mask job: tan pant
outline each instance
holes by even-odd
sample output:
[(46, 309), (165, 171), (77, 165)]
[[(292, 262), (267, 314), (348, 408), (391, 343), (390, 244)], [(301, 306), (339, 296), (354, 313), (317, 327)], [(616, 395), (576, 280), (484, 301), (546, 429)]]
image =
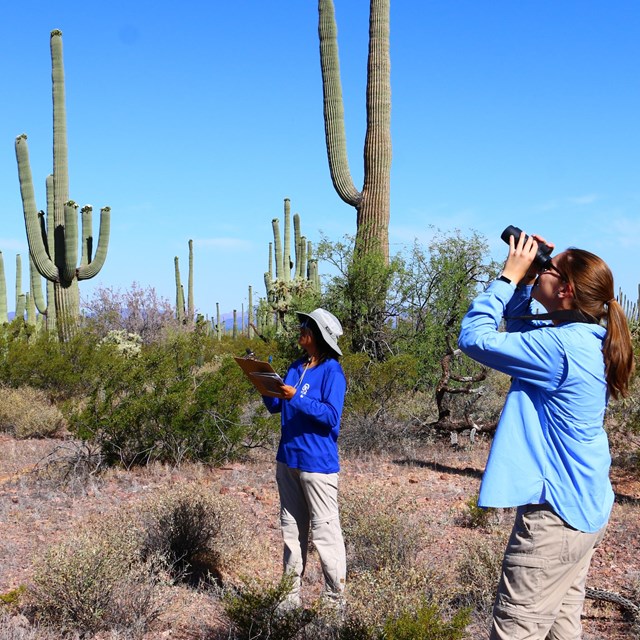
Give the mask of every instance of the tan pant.
[(293, 588), (289, 601), (297, 606), (300, 602), (300, 592), (301, 580), (306, 565), (308, 545), (309, 527), (311, 527), (312, 540), (318, 552), (325, 580), (325, 596), (331, 600), (340, 600), (345, 586), (346, 572), (346, 552), (339, 518), (338, 503), (338, 474), (311, 473), (289, 468), (285, 464), (278, 462), (276, 473), (281, 505), (281, 527), (284, 545), (283, 563), (285, 572), (293, 575)]
[(494, 607), (491, 640), (579, 640), (582, 636), (581, 615), (585, 594), (585, 581), (594, 550), (603, 538), (605, 528), (595, 533), (581, 532), (567, 525), (548, 505), (529, 505), (518, 508), (516, 519), (504, 557), (502, 574)]

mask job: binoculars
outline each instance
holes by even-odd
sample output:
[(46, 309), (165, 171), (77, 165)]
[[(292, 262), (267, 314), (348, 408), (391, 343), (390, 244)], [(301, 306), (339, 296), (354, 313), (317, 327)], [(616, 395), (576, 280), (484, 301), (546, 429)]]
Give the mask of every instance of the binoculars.
[[(536, 256), (533, 262), (538, 268), (542, 270), (550, 268), (552, 248), (543, 243), (538, 243), (538, 247)], [(509, 244), (510, 237), (514, 237), (514, 241), (517, 242), (523, 232), (517, 226), (510, 225), (501, 233), (501, 238), (505, 243)], [(525, 242), (529, 236), (525, 235)]]

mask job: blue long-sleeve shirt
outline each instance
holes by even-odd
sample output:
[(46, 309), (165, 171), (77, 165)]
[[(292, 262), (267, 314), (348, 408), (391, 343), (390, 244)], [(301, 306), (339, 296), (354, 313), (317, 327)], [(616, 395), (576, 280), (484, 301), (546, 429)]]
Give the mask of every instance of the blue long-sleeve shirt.
[(458, 344), (464, 353), (481, 363), (511, 376), (512, 381), (493, 441), (480, 489), (479, 505), (485, 507), (509, 507), (527, 504), (547, 503), (571, 526), (584, 532), (596, 532), (607, 523), (614, 497), (609, 477), (610, 459), (608, 439), (602, 423), (608, 398), (602, 347), (607, 330), (599, 325), (575, 322), (554, 326), (545, 326), (519, 319), (507, 320), (507, 332), (499, 331), (500, 320), (529, 313), (530, 287), (515, 289), (506, 282), (496, 281), (474, 300), (462, 323)]
[(328, 359), (316, 366), (305, 369), (304, 359), (300, 359), (291, 365), (284, 379), (286, 385), (296, 386), (299, 382), (295, 396), (289, 400), (263, 396), (263, 401), (270, 413), (281, 413), (281, 436), (276, 459), (291, 468), (296, 468), (306, 472), (335, 473), (339, 472), (339, 463), (337, 442), (346, 389), (346, 380), (341, 366), (336, 359)]

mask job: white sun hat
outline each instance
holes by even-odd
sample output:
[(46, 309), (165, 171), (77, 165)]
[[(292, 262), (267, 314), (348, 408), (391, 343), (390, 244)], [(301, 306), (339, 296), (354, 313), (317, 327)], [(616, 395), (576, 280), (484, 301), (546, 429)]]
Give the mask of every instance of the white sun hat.
[(343, 333), (342, 327), (339, 321), (334, 315), (322, 308), (318, 308), (309, 313), (296, 312), (301, 322), (306, 318), (311, 319), (317, 326), (324, 340), (331, 349), (341, 356), (343, 355), (338, 345), (338, 339)]

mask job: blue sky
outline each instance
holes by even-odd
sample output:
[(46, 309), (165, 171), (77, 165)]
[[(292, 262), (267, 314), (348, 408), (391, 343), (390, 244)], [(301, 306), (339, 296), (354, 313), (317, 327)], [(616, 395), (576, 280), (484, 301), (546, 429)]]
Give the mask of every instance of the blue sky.
[[(27, 252), (14, 149), (15, 136), (27, 133), (39, 209), (44, 207), (44, 180), (52, 168), (51, 94), (49, 32), (62, 29), (65, 62), (71, 197), (81, 204), (112, 207), (111, 240), (106, 265), (95, 279), (81, 283), (81, 295), (88, 298), (96, 286), (152, 286), (172, 302), (175, 297), (173, 256), (180, 257), (182, 276), (186, 282), (189, 238), (195, 241), (195, 304), (204, 315), (246, 306), (248, 284), (263, 297), (272, 217), (282, 217), (284, 197), (300, 215), (304, 234), (315, 242), (322, 232), (334, 241), (355, 232), (355, 212), (338, 198), (331, 184), (325, 150), (317, 28), (317, 2), (310, 0), (184, 0), (179, 3), (120, 0), (22, 0), (1, 5), (0, 74), (4, 88), (0, 108), (0, 248), (4, 257), (9, 298), (12, 309), (16, 253), (23, 254), (23, 288), (28, 288)], [(392, 253), (417, 240), (428, 243), (432, 224), (443, 231), (475, 229), (491, 240), (497, 259), (505, 256), (499, 233), (510, 223), (541, 234), (561, 248), (579, 246), (599, 254), (611, 265), (618, 287), (635, 300), (640, 279), (640, 87), (640, 3), (634, 0), (391, 0), (392, 119), (393, 151), (390, 242)], [(365, 0), (335, 0), (350, 164), (356, 187), (361, 188), (369, 2)]]

